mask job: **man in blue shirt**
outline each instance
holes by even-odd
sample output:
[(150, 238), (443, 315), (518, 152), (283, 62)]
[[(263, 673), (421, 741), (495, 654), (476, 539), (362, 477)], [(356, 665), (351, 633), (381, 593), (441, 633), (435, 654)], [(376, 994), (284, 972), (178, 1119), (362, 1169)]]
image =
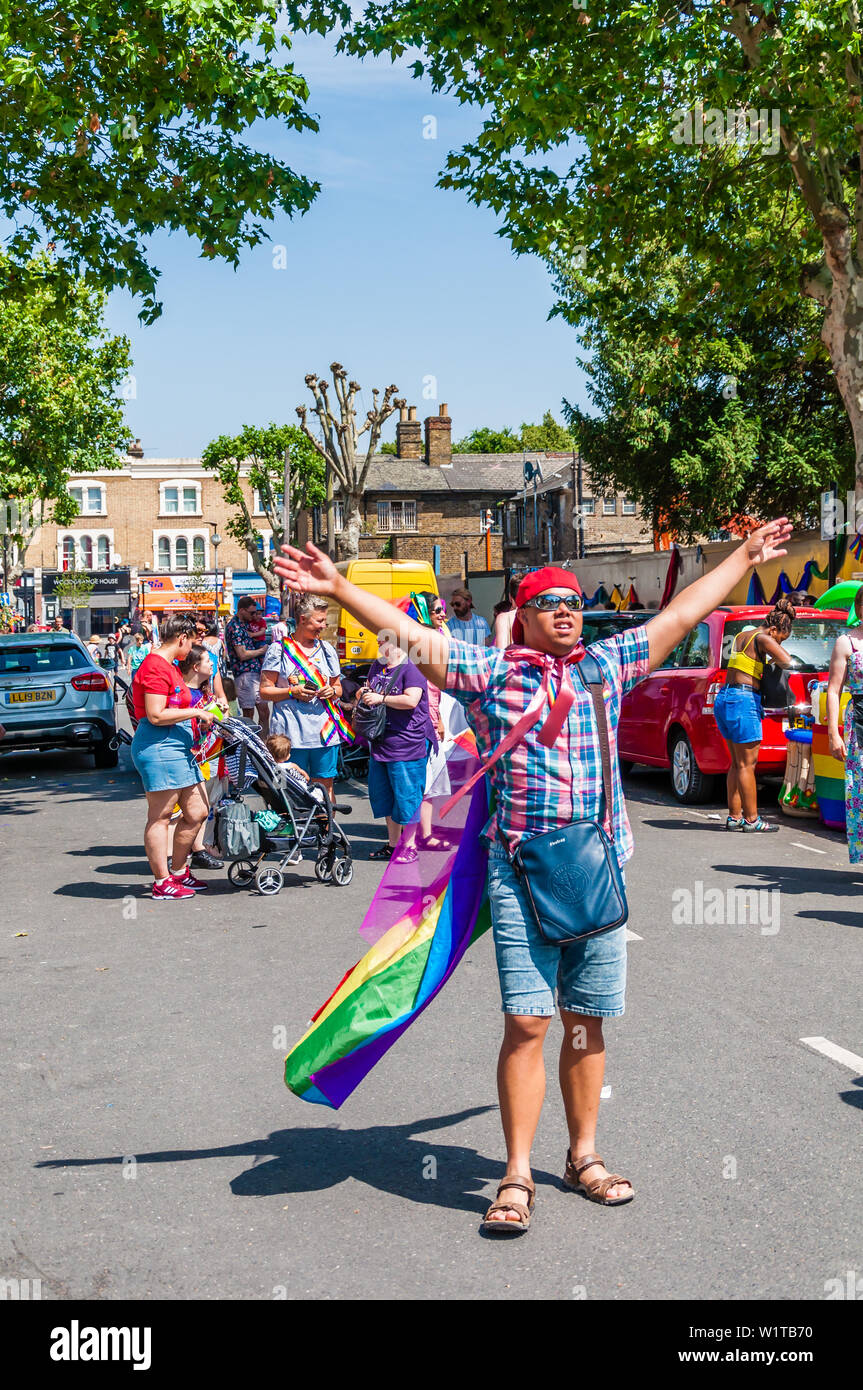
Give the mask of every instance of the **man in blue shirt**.
[(473, 597), (467, 588), (456, 588), (451, 596), (450, 607), (454, 616), (448, 616), (447, 627), (451, 636), (456, 640), (482, 647), (487, 646), (491, 636), (491, 629), (483, 616), (473, 613)]

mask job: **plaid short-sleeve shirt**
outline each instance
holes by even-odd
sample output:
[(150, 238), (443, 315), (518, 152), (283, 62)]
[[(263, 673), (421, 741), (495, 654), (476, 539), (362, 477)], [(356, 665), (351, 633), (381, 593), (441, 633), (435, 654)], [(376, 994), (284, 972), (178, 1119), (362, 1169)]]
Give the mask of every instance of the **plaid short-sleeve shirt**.
[[(489, 773), (495, 794), (496, 812), (485, 829), (488, 839), (494, 839), (498, 825), (512, 850), (525, 838), (599, 813), (602, 789), (602, 767), (592, 699), (570, 665), (556, 666), (554, 658), (522, 648), (481, 648), (454, 641), (450, 642), (446, 687), (463, 705), (483, 760), (490, 757), (526, 710), (541, 684), (546, 667), (552, 672), (552, 694), (557, 694), (555, 674), (573, 685), (574, 700), (554, 747), (546, 748), (537, 738), (548, 710), (548, 704), (523, 740), (500, 758)], [(623, 864), (633, 854), (633, 838), (625, 807), (617, 751), (617, 731), (622, 695), (648, 673), (648, 639), (644, 625), (591, 645), (590, 652), (602, 669), (611, 754), (612, 802), (611, 826), (619, 862)]]

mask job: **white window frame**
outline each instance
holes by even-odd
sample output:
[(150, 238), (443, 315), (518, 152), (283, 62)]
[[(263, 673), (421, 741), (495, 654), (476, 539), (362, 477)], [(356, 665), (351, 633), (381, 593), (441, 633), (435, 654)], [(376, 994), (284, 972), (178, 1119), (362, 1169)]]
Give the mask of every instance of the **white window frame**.
[(581, 511), (582, 516), (594, 516), (596, 508), (596, 501), (594, 497), (588, 497), (582, 496)]
[[(157, 537), (154, 543), (154, 569), (158, 572), (168, 573), (172, 568), (172, 553), (170, 537), (163, 534)], [(167, 545), (167, 561), (163, 563), (160, 556), (160, 542), (165, 541)]]
[[(416, 499), (407, 498), (378, 499), (376, 504), (377, 524), (377, 534), (416, 534), (418, 530), (418, 512)], [(402, 524), (393, 525), (393, 506), (401, 508), (402, 516)], [(413, 508), (412, 524), (404, 524), (405, 508)]]
[[(101, 537), (108, 540), (108, 569), (113, 568), (115, 564), (114, 541), (114, 529), (100, 527), (92, 530), (88, 528), (76, 529), (69, 528), (58, 530), (56, 539), (57, 553), (57, 569), (63, 571), (63, 542), (68, 538), (74, 542), (75, 566), (80, 569), (87, 568), (98, 570), (98, 542)], [(84, 564), (82, 545), (83, 539), (88, 539), (92, 542), (93, 565), (89, 567)]]
[[(253, 491), (253, 505), (252, 516), (265, 516), (266, 512), (261, 502), (260, 490), (256, 488)], [(283, 493), (276, 492), (275, 497), (275, 505), (280, 509), (283, 504)]]
[(617, 516), (617, 499), (614, 495), (613, 497), (603, 497), (602, 502), (602, 516)]
[[(85, 478), (72, 480), (68, 486), (68, 490), (71, 496), (78, 490), (81, 494), (81, 502), (78, 515), (82, 517), (103, 516), (107, 515), (106, 498), (106, 485), (102, 482)], [(97, 508), (90, 508), (86, 506), (87, 495), (88, 489), (98, 490), (100, 495), (100, 501)]]
[[(194, 565), (194, 540), (199, 539), (204, 541), (204, 555), (203, 568), (207, 570), (211, 569), (209, 548), (210, 542), (210, 531), (203, 528), (174, 529), (154, 528), (152, 537), (153, 551), (153, 571), (163, 573), (173, 571), (188, 573)], [(176, 541), (181, 538), (187, 541), (187, 570), (179, 571), (176, 555)], [(163, 539), (167, 539), (169, 545), (170, 563), (167, 571), (159, 566), (159, 541)]]
[(633, 516), (637, 514), (637, 504), (626, 496), (622, 497), (622, 505), (621, 514), (624, 516)]
[[(182, 518), (202, 515), (201, 481), (185, 478), (171, 478), (162, 480), (159, 485), (159, 517), (169, 517)], [(183, 489), (195, 490), (195, 507), (193, 511), (183, 511)], [(178, 511), (168, 511), (166, 501), (166, 489), (176, 489)]]

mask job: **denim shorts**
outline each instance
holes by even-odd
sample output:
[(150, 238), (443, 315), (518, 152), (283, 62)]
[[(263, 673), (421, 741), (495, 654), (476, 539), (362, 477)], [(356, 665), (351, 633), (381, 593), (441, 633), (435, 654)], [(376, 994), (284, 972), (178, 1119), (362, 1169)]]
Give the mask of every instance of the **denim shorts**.
[(418, 820), (424, 792), (427, 758), (397, 762), (384, 762), (371, 757), (369, 762), (368, 789), (373, 815), (377, 818), (389, 817), (397, 824), (403, 825), (413, 824)]
[(741, 744), (761, 743), (762, 737), (762, 726), (763, 712), (760, 694), (750, 687), (724, 685), (717, 694), (714, 705), (714, 713), (719, 732), (726, 741)]
[(602, 1018), (620, 1017), (624, 1012), (626, 976), (626, 925), (561, 947), (547, 944), (541, 937), (522, 888), (501, 844), (493, 844), (489, 851), (488, 889), (503, 1011), (512, 1014), (551, 1017), (555, 1012), (555, 986), (558, 1006), (567, 1011)]
[(335, 742), (327, 746), (321, 746), (314, 748), (302, 748), (292, 747), (291, 760), (309, 774), (313, 778), (328, 778), (335, 777), (338, 766), (339, 743)]

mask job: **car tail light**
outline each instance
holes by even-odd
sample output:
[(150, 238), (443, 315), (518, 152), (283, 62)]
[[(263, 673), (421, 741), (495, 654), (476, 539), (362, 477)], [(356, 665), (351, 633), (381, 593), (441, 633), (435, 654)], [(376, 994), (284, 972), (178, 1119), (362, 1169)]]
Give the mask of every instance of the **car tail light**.
[(346, 644), (346, 628), (339, 626), (337, 636), (337, 654), (340, 661), (344, 661), (347, 655)]
[(109, 685), (106, 677), (103, 673), (94, 671), (72, 677), (70, 683), (77, 691), (108, 691)]
[(720, 680), (711, 682), (708, 686), (705, 697), (705, 703), (701, 713), (712, 713), (716, 695), (726, 682)]

